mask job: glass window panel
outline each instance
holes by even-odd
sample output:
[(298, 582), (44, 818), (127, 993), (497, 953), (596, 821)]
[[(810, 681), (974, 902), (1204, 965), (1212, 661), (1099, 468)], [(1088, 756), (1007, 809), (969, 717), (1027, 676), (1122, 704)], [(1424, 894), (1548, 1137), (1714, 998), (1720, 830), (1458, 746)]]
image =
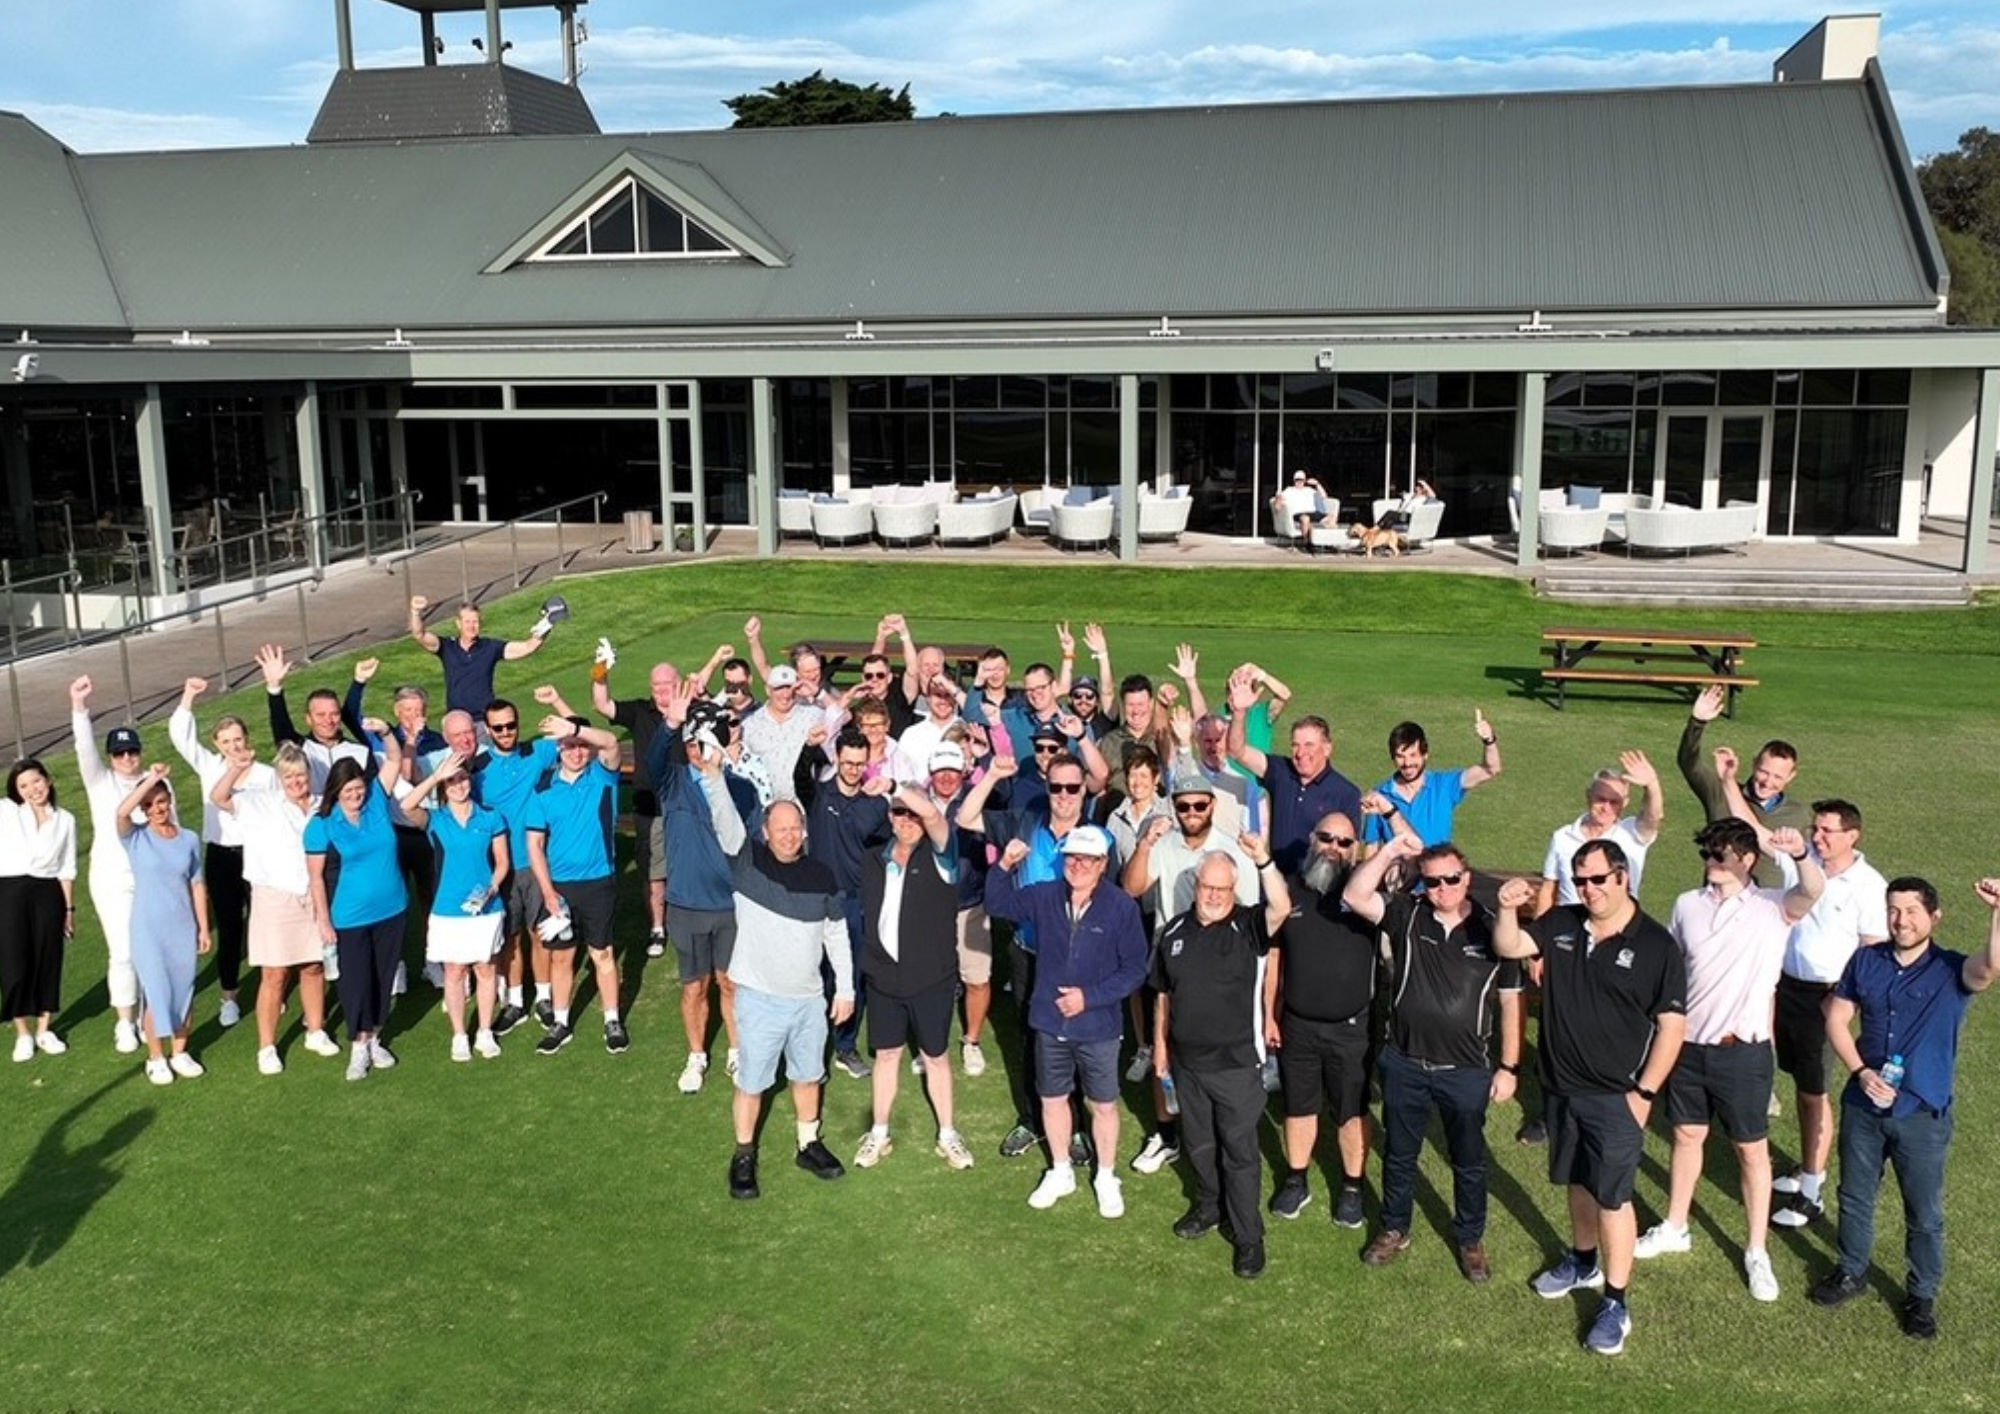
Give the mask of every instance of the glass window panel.
[(1629, 492), (1635, 415), (1631, 408), (1586, 410), (1567, 408), (1548, 410), (1544, 420), (1542, 486), (1552, 489), (1580, 485), (1620, 492)]
[(1652, 373), (1636, 375), (1634, 385), (1635, 404), (1642, 407), (1651, 407), (1659, 405), (1661, 398), (1661, 375)]
[(1800, 400), (1802, 385), (1802, 376), (1797, 370), (1775, 372), (1773, 394), (1774, 404), (1781, 406), (1796, 406)]
[(1595, 372), (1583, 376), (1583, 404), (1588, 407), (1605, 408), (1631, 407), (1634, 401), (1634, 374), (1619, 372)]
[[(1792, 496), (1795, 474), (1798, 413), (1791, 410), (1779, 410), (1774, 418), (1769, 497), (1768, 496), (1766, 534), (1781, 536), (1790, 534)], [(1796, 375), (1791, 375), (1794, 390), (1797, 384)], [(1779, 376), (1781, 387), (1785, 375)]]
[(1251, 411), (1255, 409), (1256, 387), (1255, 375), (1211, 375), (1210, 380), (1210, 406), (1217, 411)]
[(1079, 409), (1104, 409), (1116, 407), (1117, 382), (1113, 377), (1073, 376), (1068, 380), (1069, 390), (1069, 406)]
[(1283, 405), (1288, 410), (1331, 410), (1335, 405), (1336, 378), (1332, 372), (1316, 372), (1287, 374), (1283, 377), (1282, 393)]
[(1202, 411), (1208, 407), (1208, 380), (1204, 375), (1171, 374), (1170, 391), (1170, 407), (1176, 410)]
[(1725, 407), (1761, 407), (1770, 405), (1774, 402), (1772, 375), (1766, 370), (1731, 370), (1723, 373), (1720, 382), (1719, 402)]
[(560, 240), (551, 247), (548, 253), (552, 256), (583, 256), (589, 253), (588, 237), (589, 231), (587, 223), (579, 223), (575, 226)]
[(1805, 371), (1802, 395), (1803, 402), (1809, 406), (1823, 406), (1846, 407), (1854, 403), (1855, 372), (1850, 369), (1815, 369)]
[(954, 416), (954, 475), (959, 480), (986, 483), (1030, 484), (1042, 482), (1049, 474), (1046, 413), (1021, 411), (960, 412)]
[(1399, 409), (1414, 407), (1429, 409), (1437, 407), (1437, 374), (1407, 374), (1395, 376), (1391, 381), (1391, 398), (1394, 406)]
[(889, 406), (887, 381), (880, 378), (850, 378), (848, 386), (848, 405), (850, 409), (882, 409)]
[(1472, 384), (1471, 375), (1460, 372), (1448, 372), (1435, 375), (1435, 406), (1442, 409), (1461, 409), (1470, 405)]
[[(1069, 484), (1114, 485), (1119, 481), (1118, 417), (1115, 412), (1073, 412), (1068, 416), (1069, 460)], [(1147, 470), (1142, 461), (1140, 477), (1142, 484), (1148, 481)]]
[(1281, 407), (1283, 381), (1280, 375), (1272, 373), (1258, 375), (1257, 392), (1259, 406), (1264, 409), (1275, 410)]
[(1252, 515), (1255, 417), (1226, 414), (1178, 414), (1173, 418), (1171, 464), (1174, 483), (1187, 486), (1194, 501), (1190, 514), (1190, 530), (1235, 535), (1248, 534)]
[(1338, 380), (1338, 405), (1343, 408), (1373, 410), (1387, 409), (1389, 402), (1389, 377), (1385, 374), (1341, 373)]
[(1472, 406), (1485, 409), (1511, 409), (1517, 406), (1519, 386), (1518, 376), (1510, 373), (1480, 373), (1473, 376)]
[(1048, 400), (1046, 384), (1042, 378), (1030, 376), (1005, 376), (1000, 381), (1000, 406), (1011, 409), (1038, 410), (1046, 408)]
[(685, 228), (687, 248), (690, 252), (703, 253), (734, 253), (733, 248), (726, 242), (693, 220), (688, 218)]
[(589, 222), (591, 255), (633, 254), (637, 250), (633, 192), (628, 188), (617, 197), (592, 215)]
[(1282, 468), (1288, 485), (1290, 470), (1303, 469), (1319, 481), (1329, 495), (1340, 498), (1343, 520), (1348, 519), (1347, 510), (1355, 507), (1364, 516), (1372, 500), (1384, 494), (1388, 417), (1385, 413), (1287, 414), (1283, 426)]
[(915, 410), (927, 410), (931, 407), (933, 382), (929, 375), (914, 375), (907, 377), (889, 380), (888, 393), (895, 406)]
[(1856, 402), (1863, 405), (1907, 405), (1910, 400), (1910, 375), (1907, 369), (1864, 369), (1859, 371), (1859, 383)]
[(1716, 378), (1714, 374), (1705, 372), (1674, 371), (1660, 374), (1662, 404), (1673, 406), (1714, 406), (1716, 399)]
[(1545, 385), (1544, 402), (1545, 408), (1581, 406), (1583, 399), (1587, 376), (1579, 373), (1550, 374)]
[(999, 378), (990, 376), (958, 377), (953, 380), (953, 403), (957, 409), (990, 409), (1000, 407)]
[(648, 190), (641, 193), (639, 211), (641, 224), (639, 249), (651, 253), (683, 253), (687, 246), (685, 230), (686, 223), (681, 212)]
[[(1439, 534), (1449, 537), (1504, 533), (1512, 528), (1508, 507), (1516, 416), (1511, 411), (1429, 415), (1419, 411), (1411, 421), (1414, 440), (1414, 477), (1428, 481), (1446, 505)], [(1401, 489), (1401, 477), (1391, 476), (1392, 490)]]
[(1799, 413), (1799, 444), (1792, 532), (1801, 535), (1894, 535), (1900, 503), (1904, 438), (1908, 414), (1904, 409), (1852, 410), (1807, 410)]

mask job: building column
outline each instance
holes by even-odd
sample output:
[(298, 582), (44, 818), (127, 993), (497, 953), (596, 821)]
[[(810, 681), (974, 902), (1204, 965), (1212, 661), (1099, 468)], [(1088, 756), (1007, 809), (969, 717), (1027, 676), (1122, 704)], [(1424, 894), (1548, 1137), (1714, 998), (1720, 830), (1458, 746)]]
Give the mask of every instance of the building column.
[(1139, 482), (1139, 380), (1137, 374), (1119, 375), (1118, 407), (1119, 415), (1119, 475), (1118, 558), (1123, 562), (1136, 562), (1138, 555)]
[(1993, 485), (1996, 448), (2000, 446), (2000, 369), (1989, 368), (1980, 371), (1975, 435), (1970, 474), (1965, 539), (1962, 568), (1967, 575), (1984, 573), (1987, 568), (1993, 498)]
[(1515, 459), (1519, 477), (1519, 529), (1516, 563), (1520, 570), (1531, 570), (1536, 566), (1539, 554), (1539, 525), (1537, 512), (1540, 500), (1547, 374), (1543, 372), (1525, 372), (1520, 375)]
[(387, 425), (387, 445), (392, 492), (401, 502), (404, 509), (399, 519), (407, 524), (415, 521), (416, 515), (410, 496), (407, 450), (403, 422), (399, 416), (402, 405), (402, 387), (398, 384), (390, 384), (387, 389), (388, 420)]
[(308, 559), (315, 571), (323, 569), (326, 559), (326, 525), (327, 499), (321, 443), (319, 398), (316, 383), (308, 379), (299, 397), (295, 414), (296, 436), (301, 510), (309, 531), (306, 541)]
[(148, 382), (138, 406), (135, 427), (144, 519), (147, 529), (149, 559), (155, 595), (175, 594), (179, 584), (174, 573), (172, 520), (164, 428), (164, 411), (160, 385)]
[(705, 552), (707, 529), (707, 474), (703, 428), (702, 384), (696, 381), (689, 384), (689, 404), (686, 422), (690, 471), (690, 485), (693, 491), (693, 530), (697, 550)]
[[(843, 376), (833, 376), (830, 381), (830, 418), (832, 451), (831, 474), (831, 491), (836, 495), (844, 493), (851, 484), (852, 449), (849, 422), (849, 380)], [(928, 479), (936, 479), (935, 456)]]
[(775, 488), (777, 477), (772, 380), (766, 376), (751, 379), (749, 492), (751, 517), (756, 528), (758, 554), (772, 557), (778, 551), (778, 531)]

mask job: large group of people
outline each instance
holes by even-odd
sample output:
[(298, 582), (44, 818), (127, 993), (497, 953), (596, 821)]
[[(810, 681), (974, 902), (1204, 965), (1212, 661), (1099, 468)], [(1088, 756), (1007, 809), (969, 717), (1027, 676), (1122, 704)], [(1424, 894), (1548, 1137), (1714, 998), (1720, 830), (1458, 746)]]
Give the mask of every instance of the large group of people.
[[(389, 1034), (415, 961), (442, 990), (451, 1060), (498, 1059), (503, 1038), (533, 1019), (544, 1058), (576, 1039), (580, 983), (597, 998), (608, 1053), (633, 1046), (621, 1001), (619, 820), (629, 806), (647, 957), (677, 956), (682, 1094), (703, 1090), (718, 1040), (733, 1093), (729, 1194), (755, 1200), (765, 1096), (790, 1086), (797, 1167), (826, 1182), (846, 1174), (821, 1126), (830, 1069), (869, 1082), (870, 1120), (851, 1161), (870, 1170), (894, 1154), (899, 1081), (907, 1062), (935, 1119), (934, 1155), (953, 1171), (976, 1165), (954, 1086), (987, 1075), (995, 1000), (1009, 997), (1019, 1045), (1003, 1057), (1015, 1118), (997, 1153), (1046, 1156), (1026, 1202), (1046, 1211), (1088, 1185), (1100, 1216), (1122, 1217), (1126, 1086), (1147, 1122), (1125, 1170), (1143, 1177), (1184, 1162), (1194, 1189), (1175, 1236), (1226, 1235), (1239, 1277), (1266, 1269), (1266, 1214), (1291, 1221), (1309, 1205), (1315, 1153), (1339, 1173), (1331, 1220), (1364, 1229), (1369, 1157), (1379, 1147), (1379, 1206), (1360, 1260), (1380, 1269), (1413, 1249), (1419, 1157), (1435, 1115), (1452, 1172), (1450, 1254), (1469, 1283), (1487, 1283), (1488, 1109), (1517, 1099), (1565, 1197), (1571, 1245), (1531, 1282), (1542, 1297), (1602, 1291), (1584, 1343), (1608, 1355), (1625, 1347), (1634, 1264), (1686, 1253), (1710, 1127), (1734, 1146), (1743, 1204), (1743, 1281), (1751, 1298), (1778, 1299), (1767, 1229), (1825, 1224), (1831, 1156), (1839, 1152), (1836, 1258), (1809, 1298), (1833, 1306), (1865, 1291), (1882, 1172), (1894, 1166), (1907, 1224), (1906, 1333), (1935, 1337), (1958, 1037), (1968, 1001), (2000, 973), (2000, 879), (1976, 886), (1993, 919), (1983, 948), (1960, 954), (1938, 943), (1939, 893), (1914, 873), (1886, 879), (1861, 853), (1861, 808), (1797, 793), (1798, 751), (1774, 739), (1750, 763), (1706, 739), (1725, 702), (1720, 688), (1695, 699), (1676, 753), (1698, 807), (1698, 873), (1657, 859), (1668, 802), (1650, 757), (1635, 748), (1587, 779), (1583, 814), (1554, 826), (1540, 871), (1479, 873), (1455, 838), (1456, 811), (1504, 770), (1497, 728), (1471, 711), (1473, 765), (1434, 768), (1424, 727), (1405, 720), (1387, 733), (1388, 774), (1366, 790), (1335, 766), (1335, 731), (1264, 666), (1242, 662), (1205, 693), (1198, 652), (1182, 643), (1165, 679), (1114, 673), (1106, 630), (1058, 628), (1054, 654), (1019, 671), (997, 645), (960, 670), (890, 613), (844, 689), (840, 661), (803, 643), (772, 655), (756, 616), (697, 668), (652, 664), (643, 696), (614, 695), (615, 645), (597, 641), (589, 717), (540, 685), (535, 722), (493, 687), (496, 669), (541, 647), (551, 615), (518, 643), (486, 638), (473, 603), (440, 635), (414, 599), (409, 631), (442, 664), (445, 712), (433, 728), (426, 685), (397, 686), (388, 718), (366, 711), (376, 660), (306, 696), (304, 730), (291, 717), (285, 651), (259, 650), (273, 752), (260, 762), (242, 717), (218, 716), (203, 742), (194, 711), (208, 684), (190, 678), (167, 732), (204, 791), (199, 833), (130, 725), (97, 738), (87, 677), (71, 687), (77, 757), (89, 807), (88, 891), (105, 943), (114, 1042), (163, 1087), (204, 1074), (189, 1046), (198, 958), (214, 950), (221, 1025), (237, 1025), (243, 969), (254, 968), (258, 1071), (285, 1072), (283, 1014), (297, 992), (305, 1053), (339, 1057), (325, 983), (335, 981), (352, 1082), (395, 1067)], [(80, 833), (40, 762), (19, 762), (0, 805), (0, 991), (22, 1064), (66, 1050), (52, 1026), (74, 911)], [(1662, 1219), (1641, 1234), (1633, 1202), (1645, 1130), (1662, 1096), (1673, 1149)], [(1768, 1139), (1790, 1078), (1800, 1164), (1776, 1175)], [(1257, 1131), (1280, 1091), (1283, 1165), (1267, 1185)], [(1537, 1085), (1521, 1089), (1533, 1032)]]

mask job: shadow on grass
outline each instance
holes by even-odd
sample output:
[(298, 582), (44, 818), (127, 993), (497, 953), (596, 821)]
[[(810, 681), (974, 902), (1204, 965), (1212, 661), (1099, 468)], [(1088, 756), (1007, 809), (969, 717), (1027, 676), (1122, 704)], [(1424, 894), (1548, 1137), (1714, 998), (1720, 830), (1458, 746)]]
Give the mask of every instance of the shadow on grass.
[(155, 1112), (147, 1108), (122, 1115), (96, 1138), (75, 1143), (75, 1132), (91, 1110), (113, 1090), (133, 1081), (129, 1071), (68, 1108), (49, 1126), (7, 1190), (0, 1194), (0, 1211), (8, 1216), (0, 1231), (0, 1278), (20, 1266), (39, 1267), (58, 1254), (92, 1209), (123, 1177), (117, 1160), (152, 1124)]

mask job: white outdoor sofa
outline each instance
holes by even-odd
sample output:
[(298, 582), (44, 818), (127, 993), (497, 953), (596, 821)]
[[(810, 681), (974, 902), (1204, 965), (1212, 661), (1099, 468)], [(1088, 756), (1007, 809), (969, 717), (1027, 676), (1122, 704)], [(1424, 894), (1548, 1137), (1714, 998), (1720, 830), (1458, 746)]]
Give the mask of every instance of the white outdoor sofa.
[(1539, 540), (1545, 552), (1571, 553), (1599, 548), (1606, 537), (1611, 511), (1603, 505), (1593, 509), (1565, 505), (1541, 508), (1538, 517)]
[(1698, 549), (1718, 549), (1741, 545), (1757, 537), (1757, 506), (1752, 502), (1732, 501), (1719, 508), (1702, 509), (1673, 505), (1655, 506), (1649, 497), (1635, 497), (1625, 513), (1626, 539), (1629, 550), (1688, 553)]
[[(1192, 507), (1192, 500), (1185, 487), (1175, 486), (1164, 495), (1156, 493), (1149, 487), (1141, 487), (1136, 531), (1140, 541), (1177, 541), (1186, 528)], [(1121, 535), (1124, 521), (1124, 502), (1114, 494), (1113, 536)]]
[(813, 537), (821, 545), (841, 545), (867, 541), (873, 532), (872, 506), (868, 500), (815, 497), (811, 503), (810, 516)]
[(1006, 538), (1012, 527), (1019, 498), (1013, 492), (963, 499), (938, 505), (936, 532), (939, 544), (995, 543)]

